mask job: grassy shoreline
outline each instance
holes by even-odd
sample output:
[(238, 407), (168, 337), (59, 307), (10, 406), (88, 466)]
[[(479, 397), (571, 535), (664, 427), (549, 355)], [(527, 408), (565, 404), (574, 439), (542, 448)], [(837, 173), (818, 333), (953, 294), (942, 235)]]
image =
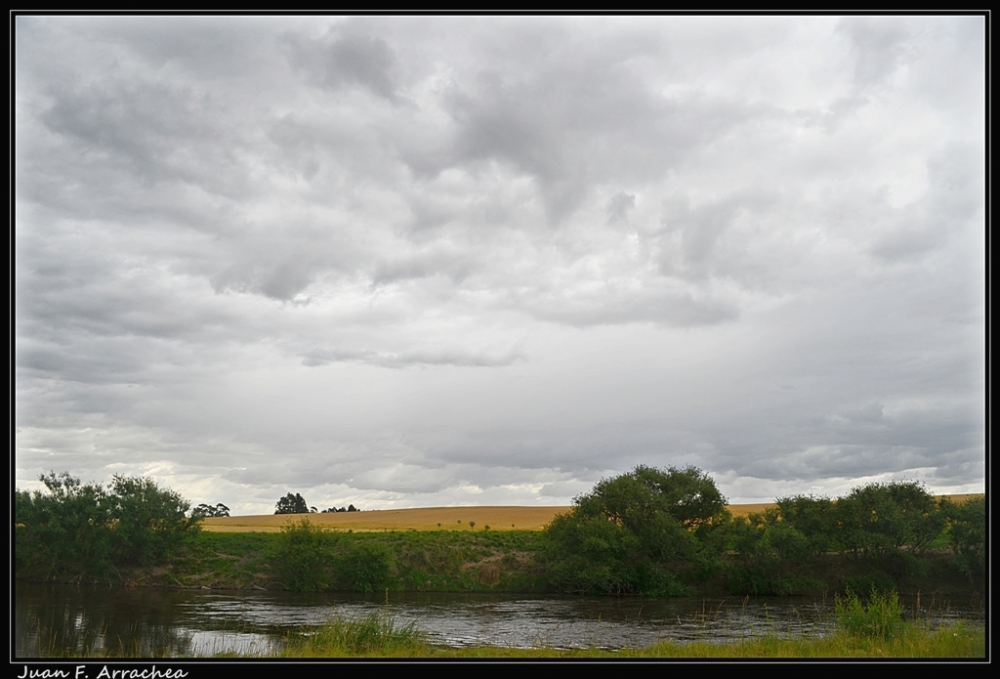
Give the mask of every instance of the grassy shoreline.
[[(770, 635), (723, 643), (666, 641), (640, 648), (602, 649), (593, 647), (565, 649), (546, 647), (522, 648), (487, 646), (457, 648), (431, 645), (414, 626), (397, 627), (391, 618), (374, 614), (355, 620), (335, 619), (310, 634), (288, 640), (279, 652), (253, 655), (249, 658), (304, 659), (366, 658), (481, 659), (533, 658), (538, 659), (666, 659), (727, 658), (750, 659), (789, 658), (837, 659), (859, 658), (985, 658), (985, 626), (960, 621), (933, 631), (924, 623), (903, 622), (889, 635), (864, 635), (839, 626), (834, 634), (821, 638), (783, 638)], [(244, 658), (248, 655), (222, 654), (216, 657)]]

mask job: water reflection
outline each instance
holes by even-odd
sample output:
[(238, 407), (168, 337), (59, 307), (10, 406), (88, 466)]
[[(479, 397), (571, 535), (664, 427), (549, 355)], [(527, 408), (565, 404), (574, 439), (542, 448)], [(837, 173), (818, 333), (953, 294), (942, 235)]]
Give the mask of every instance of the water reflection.
[[(413, 622), (435, 644), (450, 646), (490, 645), (522, 648), (535, 646), (616, 648), (646, 646), (666, 639), (681, 642), (700, 640), (723, 642), (764, 635), (817, 637), (833, 633), (833, 602), (800, 598), (697, 598), (527, 597), (515, 595), (478, 595), (390, 593), (389, 597), (340, 594), (300, 594), (280, 592), (129, 590), (17, 584), (15, 614), (15, 655), (19, 658), (63, 656), (200, 657), (231, 653), (248, 656), (272, 654), (289, 636), (322, 624), (334, 616), (360, 617), (377, 610), (390, 614), (401, 626)], [(927, 602), (919, 604), (933, 625), (958, 616), (983, 621), (983, 602)], [(917, 601), (905, 602), (913, 610)]]

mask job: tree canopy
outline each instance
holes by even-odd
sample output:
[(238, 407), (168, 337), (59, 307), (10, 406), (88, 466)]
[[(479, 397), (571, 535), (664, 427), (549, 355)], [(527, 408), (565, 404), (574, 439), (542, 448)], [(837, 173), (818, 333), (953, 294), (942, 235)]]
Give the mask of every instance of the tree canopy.
[(591, 492), (577, 497), (571, 512), (556, 518), (546, 529), (546, 558), (557, 586), (570, 591), (677, 593), (683, 589), (676, 577), (676, 566), (691, 560), (702, 547), (700, 539), (724, 521), (726, 501), (708, 475), (695, 467), (659, 469), (640, 465), (631, 472), (599, 482)]

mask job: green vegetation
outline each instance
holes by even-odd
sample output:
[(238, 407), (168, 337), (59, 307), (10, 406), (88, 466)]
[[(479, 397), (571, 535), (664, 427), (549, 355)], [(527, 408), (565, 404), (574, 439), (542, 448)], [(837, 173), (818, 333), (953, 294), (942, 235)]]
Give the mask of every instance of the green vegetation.
[(545, 532), (542, 556), (553, 586), (562, 591), (582, 593), (645, 594), (677, 595), (689, 592), (677, 572), (714, 557), (719, 543), (708, 538), (726, 519), (725, 500), (710, 477), (695, 468), (660, 470), (639, 465), (633, 472), (599, 482), (591, 493), (576, 497), (572, 511), (555, 519)]
[(883, 641), (899, 637), (904, 630), (903, 608), (899, 601), (898, 593), (893, 591), (884, 594), (873, 589), (867, 602), (862, 602), (857, 595), (848, 589), (844, 596), (837, 595), (835, 602), (837, 626), (851, 636)]
[(277, 656), (283, 658), (334, 657), (411, 657), (425, 655), (428, 647), (422, 634), (417, 631), (413, 623), (399, 628), (394, 619), (377, 612), (355, 620), (340, 618), (333, 619), (314, 633), (289, 641)]
[[(963, 573), (972, 583), (985, 576), (985, 500), (980, 498), (958, 505), (945, 501), (940, 503), (917, 482), (907, 481), (882, 484), (870, 484), (853, 489), (847, 496), (835, 500), (805, 496), (778, 499), (775, 508), (730, 522), (727, 545), (740, 559), (727, 568), (732, 592), (779, 595), (803, 593), (823, 588), (824, 584), (808, 574), (830, 562), (833, 552), (842, 556), (839, 582), (824, 581), (837, 589), (852, 588), (856, 591), (888, 590), (933, 577), (950, 577), (947, 571)], [(950, 544), (954, 555), (950, 564), (941, 564), (938, 547)]]
[[(531, 556), (540, 536), (533, 532), (446, 532), (338, 533), (325, 531), (303, 521), (286, 526), (278, 538), (277, 549), (273, 557), (278, 577), (283, 586), (300, 591), (318, 591), (333, 589), (371, 593), (384, 590), (435, 591), (518, 591), (542, 589), (536, 582), (536, 567)], [(218, 533), (216, 539), (225, 539)]]
[(48, 492), (15, 491), (15, 568), (20, 573), (30, 573), (36, 577), (67, 577), (77, 580), (122, 577), (119, 568), (129, 566), (146, 566), (169, 559), (189, 536), (197, 532), (198, 518), (185, 517), (189, 504), (173, 491), (161, 488), (150, 479), (115, 476), (108, 490), (97, 484), (85, 484), (66, 473), (59, 475), (52, 473), (40, 477)]
[(592, 491), (577, 498), (572, 511), (555, 519), (545, 531), (465, 530), (461, 520), (449, 530), (335, 534), (303, 521), (291, 522), (278, 534), (197, 532), (198, 512), (185, 519), (186, 501), (149, 480), (119, 477), (107, 488), (52, 473), (41, 478), (48, 492), (15, 493), (16, 576), (39, 580), (96, 581), (181, 587), (288, 589), (299, 591), (487, 591), (675, 595), (690, 594), (780, 595), (834, 592), (979, 590), (985, 586), (985, 502), (982, 497), (960, 504), (936, 501), (918, 483), (869, 484), (837, 500), (804, 496), (779, 499), (773, 509), (743, 517), (731, 517), (712, 479), (696, 468), (658, 470), (641, 466), (629, 473), (599, 482)]
[(722, 532), (723, 538), (737, 558), (724, 566), (727, 579), (727, 589), (732, 592), (759, 595), (788, 595), (823, 589), (823, 582), (805, 574), (816, 571), (820, 561), (813, 542), (803, 533), (788, 522), (779, 520), (776, 510), (733, 519)]
[(985, 496), (968, 500), (960, 505), (946, 500), (941, 503), (941, 510), (948, 524), (948, 542), (954, 554), (956, 567), (970, 578), (985, 571), (985, 551), (986, 519)]
[(900, 622), (892, 627), (892, 634), (870, 634), (868, 627), (858, 631), (841, 630), (829, 637), (818, 639), (785, 639), (772, 636), (746, 639), (731, 643), (688, 643), (666, 642), (643, 648), (627, 648), (618, 650), (576, 649), (479, 647), (467, 648), (443, 648), (430, 645), (413, 624), (399, 628), (392, 618), (376, 613), (358, 620), (334, 619), (314, 633), (289, 639), (284, 648), (273, 657), (292, 658), (388, 657), (435, 658), (771, 658), (985, 658), (985, 635), (982, 626), (969, 627), (961, 623), (934, 631), (922, 624)]

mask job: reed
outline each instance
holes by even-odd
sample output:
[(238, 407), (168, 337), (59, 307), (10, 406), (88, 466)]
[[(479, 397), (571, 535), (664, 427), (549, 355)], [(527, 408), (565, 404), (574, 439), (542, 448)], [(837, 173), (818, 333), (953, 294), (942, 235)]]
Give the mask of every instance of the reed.
[(374, 612), (364, 617), (353, 619), (335, 618), (314, 632), (305, 634), (288, 642), (278, 656), (284, 658), (349, 657), (409, 657), (425, 655), (428, 647), (424, 640), (424, 635), (411, 623), (400, 627), (392, 617), (382, 612)]
[(892, 591), (887, 593), (879, 592), (873, 589), (867, 602), (862, 602), (856, 594), (848, 589), (844, 596), (837, 595), (835, 601), (835, 614), (838, 627), (850, 636), (880, 640), (892, 639), (898, 637), (904, 629), (903, 608), (899, 601), (898, 592)]

